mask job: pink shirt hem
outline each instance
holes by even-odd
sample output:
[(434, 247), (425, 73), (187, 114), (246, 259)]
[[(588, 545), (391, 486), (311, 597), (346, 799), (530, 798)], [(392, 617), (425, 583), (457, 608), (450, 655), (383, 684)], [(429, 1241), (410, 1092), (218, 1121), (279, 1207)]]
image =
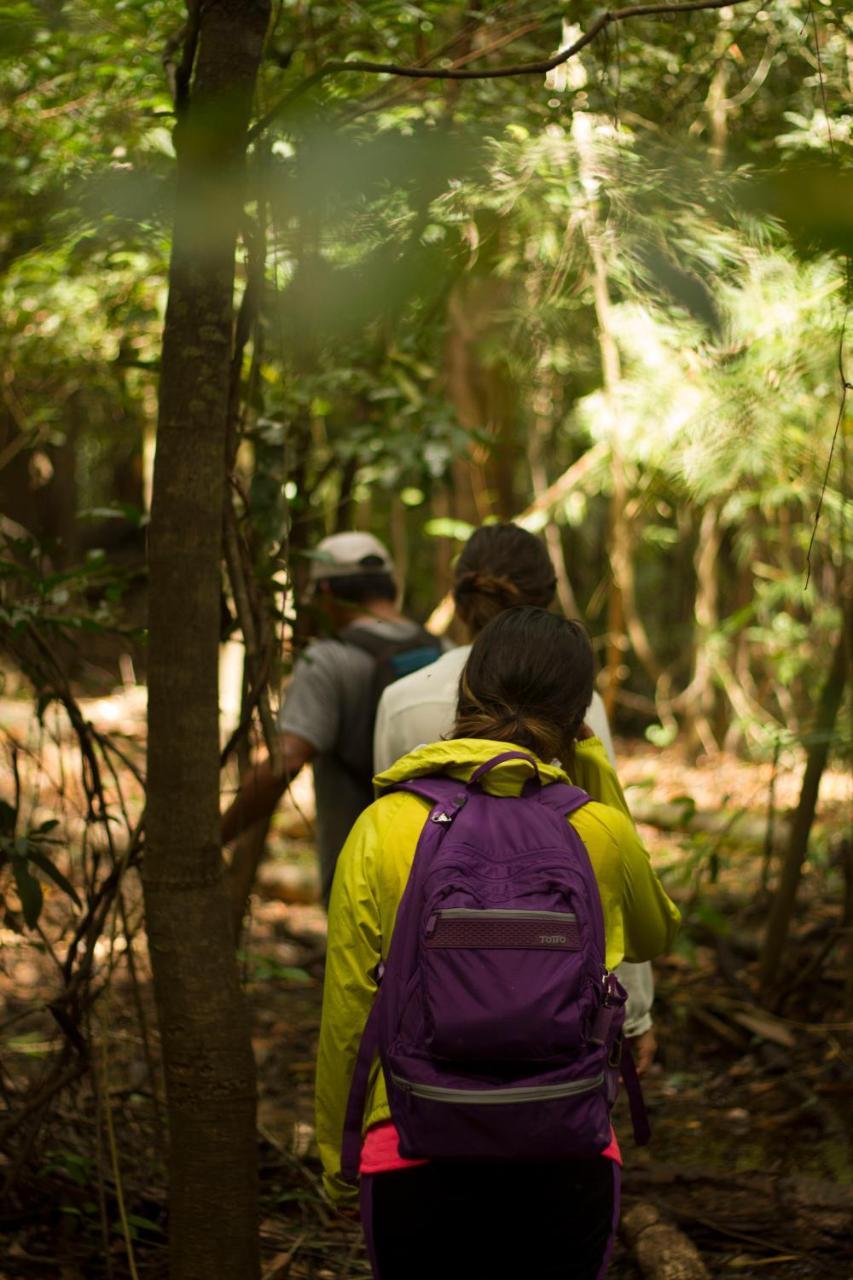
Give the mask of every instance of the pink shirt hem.
[[(399, 1140), (396, 1128), (392, 1121), (385, 1121), (371, 1127), (365, 1136), (362, 1148), (360, 1167), (360, 1173), (369, 1175), (416, 1167), (426, 1164), (427, 1160), (412, 1160), (401, 1157), (399, 1150)], [(601, 1154), (622, 1166), (621, 1152), (615, 1134), (611, 1127), (611, 1141)]]

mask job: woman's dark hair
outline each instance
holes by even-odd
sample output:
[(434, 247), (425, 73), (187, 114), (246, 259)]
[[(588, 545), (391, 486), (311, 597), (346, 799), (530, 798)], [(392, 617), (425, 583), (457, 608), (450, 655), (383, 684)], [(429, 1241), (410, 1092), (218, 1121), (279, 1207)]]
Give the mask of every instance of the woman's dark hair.
[(455, 568), (454, 598), (458, 615), (475, 635), (491, 620), (510, 607), (521, 605), (533, 605), (546, 608), (553, 599), (556, 583), (554, 572), (545, 547), (534, 535), (512, 523), (483, 526), (472, 535), (461, 552)]
[(474, 642), (460, 682), (454, 737), (488, 738), (524, 746), (544, 760), (567, 757), (592, 699), (594, 663), (591, 645), (582, 625), (535, 607), (518, 607), (506, 610), (486, 625)]

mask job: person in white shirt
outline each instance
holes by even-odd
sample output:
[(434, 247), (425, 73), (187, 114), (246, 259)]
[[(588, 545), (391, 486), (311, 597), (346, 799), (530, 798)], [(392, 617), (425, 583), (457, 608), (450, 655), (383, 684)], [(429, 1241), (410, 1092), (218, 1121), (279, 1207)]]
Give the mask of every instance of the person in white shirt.
[[(488, 621), (508, 608), (518, 605), (537, 605), (546, 609), (554, 599), (556, 580), (545, 546), (532, 534), (513, 524), (494, 524), (477, 529), (466, 544), (456, 563), (453, 591), (457, 615), (474, 639)], [(471, 644), (449, 650), (432, 664), (389, 685), (380, 701), (374, 732), (374, 770), (378, 775), (418, 745), (440, 740), (452, 733), (461, 674), (470, 652)], [(618, 973), (629, 994), (625, 1031), (631, 1040), (639, 1070), (645, 1071), (653, 1060), (656, 1047), (651, 1011), (655, 991), (650, 964), (621, 964)], [(603, 745), (612, 764), (616, 765), (613, 743), (602, 698), (594, 691), (585, 722)]]

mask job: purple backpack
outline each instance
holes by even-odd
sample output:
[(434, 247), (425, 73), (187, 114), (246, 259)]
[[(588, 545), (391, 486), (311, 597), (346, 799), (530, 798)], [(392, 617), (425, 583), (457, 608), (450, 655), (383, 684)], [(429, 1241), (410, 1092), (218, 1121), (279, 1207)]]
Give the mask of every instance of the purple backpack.
[(477, 768), (467, 785), (441, 776), (414, 779), (394, 787), (430, 801), (432, 808), (418, 844), (374, 1004), (364, 1031), (350, 1093), (342, 1152), (342, 1174), (350, 1180), (357, 1178), (364, 1107), (372, 1066), (378, 1051), (403, 1158), (539, 1161), (595, 1156), (611, 1142), (610, 1117), (621, 1071), (626, 1081), (638, 1143), (649, 1139), (632, 1060), (621, 1048), (626, 992), (606, 967), (603, 916), (597, 883), (584, 845), (566, 818), (590, 800), (583, 791), (565, 784), (540, 785), (538, 769), (517, 798), (485, 795), (479, 781), (504, 760), (532, 757), (509, 750)]

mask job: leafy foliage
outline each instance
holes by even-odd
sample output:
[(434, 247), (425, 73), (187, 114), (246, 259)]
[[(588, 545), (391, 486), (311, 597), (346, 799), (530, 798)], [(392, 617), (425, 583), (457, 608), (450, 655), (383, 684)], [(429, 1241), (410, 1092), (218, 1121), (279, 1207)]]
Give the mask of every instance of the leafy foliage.
[[(753, 745), (803, 727), (809, 711), (808, 668), (825, 655), (836, 623), (842, 505), (839, 463), (829, 474), (806, 593), (800, 588), (838, 408), (838, 333), (847, 298), (842, 260), (851, 227), (842, 197), (850, 149), (845, 16), (798, 0), (777, 10), (702, 12), (674, 21), (632, 20), (555, 75), (458, 84), (338, 73), (311, 79), (332, 58), (489, 67), (539, 58), (566, 40), (559, 15), (531, 3), (472, 12), (442, 5), (280, 6), (258, 88), (238, 286), (243, 309), (234, 430), (237, 516), (272, 619), (314, 538), (355, 521), (371, 524), (406, 562), (409, 605), (426, 615), (456, 530), (524, 509), (533, 473), (550, 482), (597, 440), (617, 444), (630, 468), (637, 602), (654, 649), (679, 686), (689, 683), (697, 646), (712, 653), (723, 725), (750, 721)], [(44, 577), (21, 591), (21, 564), (5, 568), (7, 622), (37, 615), (72, 628), (111, 625), (136, 588), (153, 439), (158, 332), (162, 314), (173, 160), (173, 104), (160, 59), (176, 60), (176, 13), (166, 2), (82, 5), (73, 0), (55, 11), (27, 4), (6, 7), (6, 54), (1, 64), (3, 227), (0, 254), (5, 384), (1, 448), (15, 538), (33, 536), (44, 548), (32, 563)], [(609, 471), (598, 469), (553, 510), (580, 605), (602, 645), (607, 628)], [(699, 630), (693, 617), (698, 529), (708, 503), (716, 504), (722, 536), (717, 621)], [(604, 258), (620, 381), (603, 386), (591, 227)], [(646, 671), (630, 663), (628, 691), (653, 696)], [(584, 26), (594, 9), (582, 4), (574, 17)], [(674, 574), (680, 589), (660, 592)]]

